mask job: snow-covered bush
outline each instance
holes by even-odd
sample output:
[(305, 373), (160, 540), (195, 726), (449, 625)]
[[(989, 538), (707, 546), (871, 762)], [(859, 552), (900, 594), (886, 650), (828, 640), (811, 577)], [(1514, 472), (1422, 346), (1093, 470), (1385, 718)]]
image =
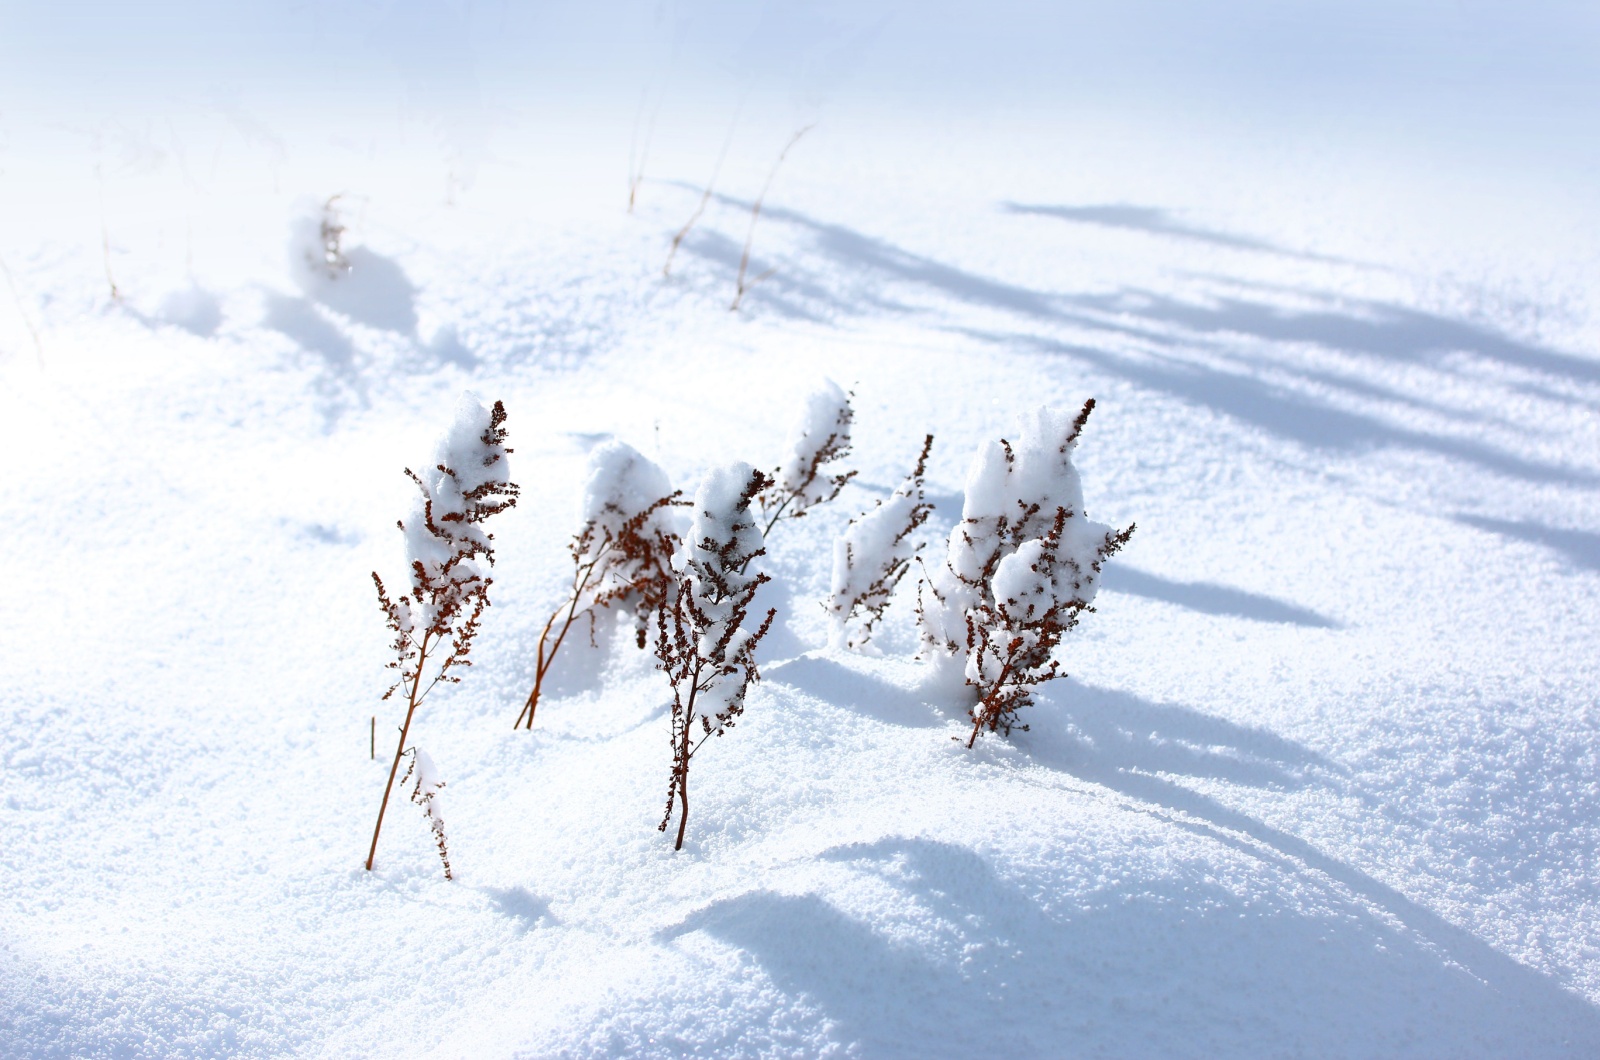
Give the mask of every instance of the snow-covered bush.
[(1086, 519), (1081, 484), (1071, 456), (1094, 403), (1091, 398), (1075, 417), (1043, 407), (1031, 417), (1015, 450), (1004, 440), (980, 447), (967, 478), (962, 520), (950, 532), (945, 560), (928, 573), (920, 587), (918, 613), (924, 645), (936, 662), (961, 663), (965, 684), (976, 690), (977, 702), (968, 710), (974, 726), (968, 747), (982, 730), (1010, 734), (1035, 685), (1064, 675), (1052, 655), (1062, 634), (1076, 625), (1082, 612), (1091, 611), (1102, 565), (1134, 533), (1134, 524), (1121, 531)]
[[(912, 473), (889, 497), (855, 519), (835, 541), (831, 589), (827, 607), (836, 624), (836, 641), (854, 649), (867, 643), (921, 544), (913, 542), (912, 535), (934, 509), (924, 498), (924, 476), (934, 437), (928, 434)], [(853, 618), (862, 620), (853, 632), (849, 629)]]
[(569, 546), (575, 568), (566, 598), (554, 611), (537, 641), (535, 683), (514, 726), (532, 726), (545, 677), (574, 622), (585, 615), (593, 625), (596, 612), (614, 606), (629, 608), (635, 614), (637, 647), (645, 648), (650, 619), (671, 595), (677, 580), (670, 561), (681, 545), (683, 517), (677, 509), (682, 503), (663, 469), (625, 443), (613, 440), (592, 451), (580, 515), (581, 527)]
[(493, 538), (480, 524), (515, 504), (519, 488), (509, 480), (504, 405), (498, 401), (487, 411), (471, 394), (463, 394), (456, 407), (454, 423), (438, 447), (434, 466), (419, 476), (408, 467), (405, 471), (420, 493), (410, 517), (397, 523), (404, 536), (409, 569), (408, 589), (391, 597), (379, 573), (373, 572), (380, 605), (394, 638), (395, 661), (387, 664), (400, 675), (383, 696), (386, 701), (399, 690), (406, 701), (406, 711), (366, 864), (371, 870), (385, 812), (402, 756), (406, 753), (413, 719), (424, 698), (437, 684), (459, 682), (455, 669), (471, 665), (469, 656), (492, 582), (479, 562), (494, 563)]
[(759, 496), (763, 536), (767, 536), (782, 518), (800, 519), (812, 508), (835, 499), (848, 481), (856, 475), (855, 470), (823, 475), (822, 467), (848, 456), (851, 445), (850, 432), (853, 416), (848, 394), (830, 380), (824, 380), (822, 385), (807, 396), (800, 416), (790, 434), (788, 455)]
[(776, 612), (770, 609), (758, 629), (744, 625), (755, 594), (769, 576), (750, 568), (755, 559), (764, 554), (763, 539), (750, 510), (751, 501), (771, 480), (748, 464), (734, 463), (709, 472), (693, 501), (693, 518), (685, 545), (674, 561), (679, 580), (676, 593), (658, 607), (657, 657), (673, 688), (672, 727), (673, 762), (666, 811), (658, 829), (665, 832), (676, 804), (680, 818), (675, 849), (682, 848), (688, 816), (688, 774), (691, 760), (707, 740), (732, 728), (743, 711), (747, 687), (759, 677), (752, 653), (770, 628)]

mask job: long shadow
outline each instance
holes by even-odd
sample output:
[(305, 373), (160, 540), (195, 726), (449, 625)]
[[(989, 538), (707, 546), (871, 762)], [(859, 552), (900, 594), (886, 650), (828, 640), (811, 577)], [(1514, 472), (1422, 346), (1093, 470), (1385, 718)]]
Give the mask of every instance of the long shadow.
[(1600, 571), (1600, 534), (1584, 531), (1553, 528), (1535, 523), (1503, 520), (1471, 515), (1458, 515), (1457, 521), (1476, 528), (1549, 548), (1559, 553), (1575, 566)]
[(1291, 250), (1269, 242), (1184, 224), (1163, 209), (1122, 204), (1076, 206), (1025, 204), (1008, 201), (1001, 204), (1002, 209), (1013, 214), (1047, 216), (1067, 221), (1141, 232), (1152, 235), (1188, 240), (1225, 248), (1272, 254), (1301, 260), (1350, 265), (1345, 259)]
[(1111, 564), (1101, 575), (1102, 588), (1170, 603), (1206, 614), (1243, 618), (1263, 622), (1291, 624), (1309, 628), (1338, 628), (1338, 624), (1316, 612), (1270, 597), (1212, 583), (1175, 581), (1159, 577), (1122, 564)]
[(1017, 335), (967, 329), (953, 329), (971, 337), (1011, 348), (1030, 347), (1040, 352), (1069, 356), (1147, 388), (1204, 406), (1308, 448), (1341, 451), (1391, 447), (1417, 450), (1471, 463), (1495, 473), (1532, 482), (1591, 485), (1600, 484), (1600, 473), (1585, 469), (1554, 465), (1519, 457), (1468, 438), (1426, 433), (1392, 425), (1376, 418), (1320, 404), (1307, 395), (1241, 373), (1227, 372), (1197, 364), (1170, 360), (1132, 359), (1083, 345), (1061, 342), (1034, 335)]
[(1293, 898), (1243, 897), (1208, 880), (1158, 874), (1101, 891), (1071, 913), (1047, 913), (1033, 894), (1051, 892), (1047, 882), (1013, 882), (998, 875), (985, 857), (963, 846), (923, 838), (897, 837), (831, 848), (820, 857), (849, 867), (895, 897), (880, 899), (884, 920), (909, 922), (913, 929), (889, 937), (816, 896), (758, 890), (713, 903), (661, 934), (664, 942), (697, 930), (750, 954), (785, 993), (811, 998), (833, 1025), (835, 1041), (863, 1057), (1054, 1056), (1084, 1054), (1184, 1056), (1313, 1054), (1336, 1056), (1575, 1055), (1600, 1045), (1600, 1021), (1591, 1007), (1501, 956), (1483, 979), (1461, 974), (1427, 946), (1352, 905), (1341, 915), (1308, 916)]
[(1281, 790), (1302, 788), (1315, 776), (1328, 777), (1341, 769), (1322, 755), (1264, 729), (1248, 728), (1185, 706), (1150, 702), (1127, 694), (1090, 686), (1069, 678), (1051, 683), (1030, 712), (1028, 732), (1013, 734), (1013, 742), (1033, 763), (1069, 773), (1087, 767), (1115, 773), (1132, 770), (1220, 780), (1253, 787)]
[(764, 679), (784, 684), (829, 703), (846, 707), (889, 724), (915, 728), (928, 728), (943, 725), (943, 719), (920, 695), (882, 680), (865, 671), (852, 668), (830, 657), (819, 655), (803, 655), (762, 670)]
[[(1324, 759), (1268, 733), (1246, 730), (1214, 718), (1185, 734), (1181, 729), (1206, 716), (1185, 709), (1154, 705), (1116, 693), (1073, 684), (1069, 715), (1084, 738), (1078, 741), (1053, 735), (1058, 726), (1038, 727), (1017, 741), (1035, 762), (1135, 800), (1159, 819), (1216, 840), (1295, 873), (1307, 868), (1336, 882), (1360, 900), (1387, 913), (1488, 986), (1494, 994), (1524, 1011), (1540, 1010), (1581, 1037), (1600, 1046), (1600, 1012), (1541, 974), (1514, 962), (1482, 940), (1357, 869), (1327, 855), (1300, 838), (1271, 827), (1164, 776), (1206, 776), (1261, 786), (1273, 786), (1273, 772), (1281, 769), (1294, 782), (1303, 782), (1307, 770), (1330, 767)], [(1215, 765), (1238, 752), (1257, 763), (1231, 777)], [(1215, 740), (1211, 745), (1174, 754), (1164, 728), (1187, 744)], [(1299, 764), (1292, 774), (1283, 768)]]
[[(789, 315), (816, 318), (859, 313), (893, 303), (875, 290), (886, 282), (931, 292), (969, 306), (1010, 313), (1047, 324), (1121, 334), (1172, 352), (1178, 356), (1138, 359), (1024, 333), (955, 327), (950, 330), (1009, 347), (1025, 344), (1041, 351), (1069, 354), (1144, 387), (1171, 394), (1313, 448), (1345, 449), (1389, 446), (1421, 450), (1472, 463), (1496, 473), (1529, 481), (1592, 485), (1600, 483), (1600, 472), (1523, 458), (1465, 436), (1433, 433), (1397, 426), (1371, 415), (1330, 406), (1308, 393), (1273, 384), (1245, 371), (1227, 371), (1181, 358), (1185, 345), (1220, 335), (1237, 334), (1275, 342), (1303, 342), (1406, 362), (1437, 362), (1459, 350), (1566, 380), (1600, 381), (1600, 362), (1519, 342), (1486, 328), (1433, 314), (1368, 300), (1345, 309), (1302, 312), (1265, 302), (1228, 297), (1203, 306), (1135, 288), (1106, 295), (1049, 293), (981, 276), (787, 207), (764, 205), (762, 219), (802, 232), (808, 251), (824, 260), (811, 279), (800, 279), (800, 265), (785, 266), (751, 296)], [(731, 240), (709, 233), (689, 248), (727, 269), (737, 260)], [(1307, 375), (1308, 381), (1343, 388), (1354, 397), (1370, 396), (1370, 385)], [(746, 210), (750, 204), (724, 195), (722, 204)], [(1420, 403), (1398, 394), (1388, 398)]]

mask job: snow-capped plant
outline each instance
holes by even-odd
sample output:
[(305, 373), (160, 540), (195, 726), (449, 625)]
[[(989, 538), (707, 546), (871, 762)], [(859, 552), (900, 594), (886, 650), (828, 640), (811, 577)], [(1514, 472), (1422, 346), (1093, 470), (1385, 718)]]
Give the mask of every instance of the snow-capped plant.
[(676, 804), (680, 816), (675, 849), (683, 846), (688, 814), (688, 773), (692, 758), (711, 737), (723, 735), (743, 712), (747, 687), (760, 678), (753, 657), (756, 646), (770, 628), (776, 612), (770, 609), (758, 628), (751, 630), (745, 624), (756, 591), (770, 577), (750, 567), (755, 559), (764, 554), (763, 539), (750, 510), (751, 501), (771, 480), (748, 464), (736, 463), (710, 471), (700, 486), (693, 503), (693, 518), (684, 547), (674, 561), (679, 578), (676, 594), (659, 606), (656, 656), (673, 689), (672, 726), (673, 763), (665, 812), (658, 830), (665, 832)]
[(446, 784), (439, 776), (438, 771), (430, 756), (420, 748), (415, 746), (406, 751), (413, 758), (400, 782), (402, 788), (415, 771), (416, 783), (410, 796), (410, 800), (421, 807), (426, 815), (443, 863), (445, 879), (450, 880), (454, 878), (449, 859), (441, 805), (438, 796)]
[(822, 468), (847, 456), (851, 447), (850, 432), (853, 416), (848, 394), (830, 380), (824, 380), (821, 386), (808, 395), (790, 435), (788, 456), (759, 495), (763, 536), (767, 536), (782, 518), (796, 519), (804, 517), (812, 507), (834, 500), (857, 471), (823, 474)]
[(657, 465), (624, 442), (612, 440), (591, 452), (581, 512), (581, 528), (569, 545), (575, 568), (566, 598), (553, 612), (541, 633), (537, 646), (535, 683), (513, 728), (524, 725), (531, 730), (544, 679), (571, 627), (581, 616), (589, 619), (592, 637), (596, 612), (618, 605), (634, 611), (638, 648), (646, 647), (650, 618), (670, 596), (677, 581), (670, 561), (682, 542), (681, 491), (672, 490), (667, 474)]
[(1082, 613), (1092, 610), (1102, 564), (1132, 536), (1134, 524), (1121, 531), (1087, 520), (1072, 453), (1095, 402), (1091, 398), (1075, 417), (1041, 407), (1026, 425), (1016, 451), (1004, 439), (980, 447), (967, 478), (962, 521), (950, 531), (945, 561), (929, 572), (919, 587), (918, 614), (924, 645), (936, 661), (964, 662), (963, 677), (978, 699), (968, 712), (974, 726), (967, 746), (985, 729), (1007, 735), (1018, 725), (1018, 712), (1031, 703), (1031, 687), (1063, 675), (1052, 655), (1063, 633), (1075, 627)]
[[(831, 590), (827, 607), (836, 624), (836, 641), (854, 649), (866, 645), (921, 545), (911, 538), (934, 508), (924, 498), (924, 476), (934, 437), (928, 434), (912, 473), (889, 497), (855, 519), (835, 541)], [(854, 632), (849, 631), (853, 618), (861, 620)]]
[(493, 584), (478, 561), (494, 564), (493, 536), (480, 527), (489, 518), (515, 505), (519, 488), (509, 480), (504, 405), (498, 401), (488, 411), (470, 394), (463, 394), (457, 405), (453, 424), (437, 448), (435, 466), (420, 475), (405, 468), (420, 494), (410, 517), (397, 523), (404, 536), (410, 579), (407, 590), (391, 597), (379, 573), (373, 573), (381, 609), (394, 636), (395, 661), (387, 664), (400, 675), (382, 697), (387, 700), (400, 690), (406, 701), (406, 710), (365, 867), (371, 871), (384, 815), (418, 707), (437, 684), (460, 682), (455, 669), (472, 665), (468, 656)]

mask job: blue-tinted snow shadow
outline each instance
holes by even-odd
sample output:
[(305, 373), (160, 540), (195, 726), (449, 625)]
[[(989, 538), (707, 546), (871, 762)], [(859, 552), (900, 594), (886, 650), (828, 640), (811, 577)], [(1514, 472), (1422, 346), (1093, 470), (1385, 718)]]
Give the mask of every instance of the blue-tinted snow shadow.
[(1070, 677), (1043, 685), (1022, 719), (1030, 729), (1012, 733), (1012, 742), (1031, 762), (1080, 776), (1093, 771), (1098, 782), (1129, 771), (1209, 779), (1265, 789), (1286, 790), (1304, 787), (1313, 776), (1326, 776), (1340, 771), (1330, 760), (1312, 750), (1260, 728), (1247, 727), (1183, 705), (1151, 702), (1122, 692), (1085, 685)]
[(1309, 628), (1338, 628), (1338, 624), (1314, 611), (1271, 597), (1212, 583), (1169, 580), (1122, 564), (1107, 565), (1101, 577), (1101, 585), (1105, 589), (1169, 603), (1205, 614), (1243, 618), (1262, 622), (1291, 624)]
[(1575, 566), (1600, 571), (1600, 534), (1584, 531), (1548, 527), (1537, 523), (1504, 520), (1472, 515), (1459, 515), (1456, 520), (1479, 529), (1545, 547), (1557, 552)]
[(811, 654), (774, 664), (762, 671), (764, 679), (789, 686), (825, 702), (850, 709), (893, 725), (918, 728), (935, 727), (943, 724), (943, 717), (920, 693), (895, 686), (865, 671), (852, 668), (829, 656)]
[(542, 923), (549, 927), (560, 923), (551, 913), (548, 901), (535, 895), (525, 887), (514, 886), (507, 888), (482, 887), (482, 892), (490, 898), (498, 912), (515, 923), (521, 932), (525, 933)]
[(1066, 221), (1138, 232), (1155, 236), (1203, 243), (1221, 248), (1271, 254), (1302, 260), (1332, 263), (1346, 263), (1344, 259), (1291, 250), (1266, 241), (1186, 224), (1165, 209), (1127, 204), (1105, 204), (1076, 206), (1025, 204), (1007, 201), (1000, 204), (1003, 211), (1014, 214), (1050, 217)]
[[(758, 890), (712, 903), (661, 934), (664, 942), (698, 930), (750, 955), (786, 994), (808, 997), (834, 1026), (833, 1039), (867, 1057), (1061, 1056), (1081, 1052), (1160, 1056), (1269, 1055), (1576, 1055), (1600, 1047), (1600, 1015), (1559, 986), (1479, 944), (1470, 954), (1455, 946), (1440, 954), (1408, 932), (1395, 930), (1359, 903), (1326, 893), (1337, 915), (1307, 915), (1300, 900), (1269, 894), (1246, 898), (1203, 878), (1203, 872), (1130, 878), (1085, 899), (1081, 907), (1047, 914), (1035, 895), (1052, 893), (1048, 881), (1006, 880), (987, 858), (965, 847), (924, 838), (891, 837), (829, 849), (820, 858), (845, 865), (899, 896), (878, 902), (916, 928), (889, 936), (817, 896)], [(1465, 955), (1470, 975), (1448, 964)]]
[(463, 344), (456, 329), (448, 324), (426, 341), (419, 335), (415, 287), (398, 263), (362, 246), (348, 251), (349, 271), (332, 276), (309, 270), (296, 275), (302, 294), (295, 297), (274, 291), (265, 293), (263, 325), (291, 339), (300, 349), (313, 356), (318, 370), (317, 387), (330, 422), (349, 405), (365, 406), (368, 401), (372, 355), (358, 330), (364, 328), (393, 336), (402, 352), (393, 367), (422, 373), (451, 365), (470, 371), (479, 365), (477, 357)]
[[(1136, 288), (1105, 294), (1047, 292), (986, 277), (901, 248), (885, 240), (781, 206), (764, 204), (761, 224), (775, 227), (769, 244), (781, 245), (773, 275), (747, 296), (746, 305), (800, 319), (825, 320), (883, 312), (931, 312), (939, 301), (1009, 314), (1032, 326), (1027, 329), (952, 327), (953, 331), (1000, 346), (1066, 355), (1139, 385), (1206, 407), (1310, 448), (1340, 450), (1394, 447), (1431, 452), (1531, 482), (1600, 483), (1600, 472), (1522, 457), (1475, 439), (1484, 417), (1363, 379), (1305, 368), (1252, 353), (1276, 373), (1299, 374), (1304, 389), (1270, 383), (1251, 368), (1228, 369), (1194, 360), (1189, 353), (1230, 335), (1277, 343), (1306, 343), (1359, 355), (1452, 370), (1449, 358), (1463, 352), (1510, 367), (1541, 373), (1557, 384), (1600, 382), (1600, 362), (1514, 339), (1485, 326), (1377, 300), (1352, 300), (1312, 290), (1262, 292), (1261, 298), (1218, 297), (1199, 304)], [(1458, 421), (1460, 429), (1442, 433), (1399, 426), (1380, 412), (1360, 411), (1362, 401), (1409, 404)], [(1037, 335), (1038, 325), (1113, 335), (1160, 354), (1135, 357)], [(731, 281), (739, 256), (734, 241), (708, 229), (684, 245)], [(1280, 304), (1286, 293), (1327, 306), (1309, 311)], [(750, 203), (719, 196), (720, 204), (747, 214)], [(1319, 397), (1330, 390), (1346, 399), (1336, 405)], [(1208, 231), (1213, 241), (1233, 236)]]

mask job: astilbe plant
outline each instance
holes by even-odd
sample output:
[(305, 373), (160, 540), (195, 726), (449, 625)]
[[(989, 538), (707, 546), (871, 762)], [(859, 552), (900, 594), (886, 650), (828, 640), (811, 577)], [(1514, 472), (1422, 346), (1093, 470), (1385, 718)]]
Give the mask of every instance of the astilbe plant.
[(833, 501), (857, 471), (824, 473), (824, 467), (842, 459), (850, 453), (853, 413), (848, 394), (830, 380), (824, 380), (822, 386), (807, 396), (800, 416), (791, 432), (788, 457), (775, 471), (757, 498), (763, 523), (762, 535), (767, 537), (781, 520), (803, 518), (813, 507)]
[(1089, 541), (1064, 542), (1070, 524), (1074, 529), (1084, 521), (1060, 506), (1045, 537), (1026, 540), (996, 563), (989, 581), (990, 592), (966, 613), (967, 682), (977, 688), (979, 702), (968, 711), (974, 726), (967, 742), (969, 749), (983, 730), (1008, 735), (1018, 723), (1019, 711), (1030, 704), (1033, 687), (1063, 675), (1053, 654), (1063, 634), (1076, 626), (1083, 612), (1095, 610), (1090, 604), (1103, 562), (1125, 544), (1135, 528), (1131, 525), (1122, 531), (1091, 529)]
[(770, 481), (748, 464), (738, 463), (710, 471), (694, 498), (692, 522), (684, 548), (678, 558), (679, 581), (676, 593), (657, 609), (657, 660), (672, 686), (671, 733), (673, 761), (665, 812), (658, 830), (666, 831), (675, 808), (680, 816), (674, 850), (683, 848), (689, 810), (688, 787), (690, 762), (707, 741), (732, 729), (742, 714), (749, 684), (760, 679), (753, 652), (774, 621), (775, 611), (770, 609), (757, 629), (745, 625), (757, 590), (769, 579), (765, 573), (751, 570), (752, 563), (766, 551), (750, 510), (751, 501)]
[[(826, 606), (836, 625), (835, 641), (853, 649), (866, 646), (889, 605), (895, 590), (922, 546), (912, 538), (934, 508), (924, 497), (924, 477), (934, 437), (928, 434), (911, 475), (888, 498), (853, 520), (835, 541), (831, 591)], [(860, 620), (852, 632), (851, 622)]]
[[(387, 701), (398, 692), (405, 703), (405, 713), (366, 863), (371, 871), (381, 829), (402, 756), (406, 755), (415, 715), (425, 698), (438, 684), (460, 682), (459, 670), (471, 665), (469, 657), (493, 584), (479, 563), (494, 564), (493, 537), (482, 528), (483, 522), (515, 505), (519, 488), (509, 480), (504, 407), (498, 400), (489, 412), (469, 393), (459, 401), (453, 426), (440, 445), (435, 466), (420, 475), (406, 468), (420, 495), (410, 519), (398, 521), (406, 543), (410, 577), (406, 591), (391, 595), (379, 573), (373, 572), (380, 606), (394, 638), (395, 660), (388, 664), (399, 676), (382, 697)], [(438, 840), (447, 878), (451, 875), (441, 824), (430, 801), (423, 801)]]
[(566, 596), (543, 627), (536, 649), (534, 685), (514, 725), (531, 729), (546, 677), (571, 628), (581, 619), (589, 620), (591, 640), (596, 613), (615, 606), (632, 609), (635, 619), (635, 638), (640, 650), (646, 646), (651, 618), (670, 597), (678, 581), (670, 560), (681, 545), (681, 491), (673, 491), (664, 470), (625, 443), (612, 440), (591, 453), (580, 529), (568, 546), (575, 566)]
[(983, 730), (1008, 735), (1018, 724), (1019, 711), (1031, 703), (1034, 686), (1064, 675), (1052, 656), (1063, 633), (1075, 627), (1082, 613), (1092, 610), (1102, 564), (1131, 538), (1135, 525), (1119, 531), (1086, 519), (1081, 483), (1071, 457), (1094, 404), (1091, 398), (1075, 416), (1040, 408), (1028, 423), (1016, 450), (1003, 439), (980, 448), (967, 479), (962, 520), (950, 531), (945, 561), (926, 573), (919, 587), (918, 616), (924, 646), (937, 665), (958, 664), (964, 683), (975, 691), (969, 748)]

